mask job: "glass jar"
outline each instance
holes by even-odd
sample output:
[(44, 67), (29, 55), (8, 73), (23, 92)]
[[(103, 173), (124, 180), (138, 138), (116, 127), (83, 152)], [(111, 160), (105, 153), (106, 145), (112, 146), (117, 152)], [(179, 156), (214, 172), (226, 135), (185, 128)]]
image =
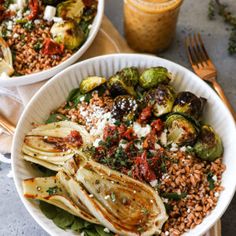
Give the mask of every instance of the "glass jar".
[(183, 0), (124, 0), (124, 21), (125, 35), (128, 43), (130, 47), (138, 51), (142, 52), (153, 53), (157, 53), (162, 51), (168, 48), (172, 41), (175, 35), (176, 26), (178, 17), (179, 10)]

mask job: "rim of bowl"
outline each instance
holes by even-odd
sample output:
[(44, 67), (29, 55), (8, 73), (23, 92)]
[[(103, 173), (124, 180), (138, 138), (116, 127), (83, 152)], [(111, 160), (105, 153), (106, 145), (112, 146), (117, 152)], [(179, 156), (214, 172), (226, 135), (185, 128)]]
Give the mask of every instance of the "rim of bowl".
[(0, 86), (9, 87), (13, 86), (14, 87), (19, 86), (36, 83), (44, 80), (49, 79), (62, 71), (67, 68), (78, 60), (87, 50), (90, 46), (94, 40), (100, 28), (102, 21), (104, 13), (104, 0), (98, 0), (98, 4), (97, 13), (93, 21), (91, 29), (88, 37), (82, 46), (66, 60), (54, 67), (34, 73), (33, 73), (27, 75), (10, 77), (9, 79), (0, 79)]
[[(65, 74), (77, 67), (85, 66), (89, 63), (96, 63), (97, 60), (115, 59), (119, 60), (125, 57), (130, 59), (128, 60), (138, 60), (145, 57), (149, 59), (162, 61), (167, 64), (172, 65), (178, 70), (190, 75), (195, 80), (203, 86), (205, 90), (209, 91), (214, 98), (212, 99), (217, 101), (217, 103), (221, 104), (222, 109), (224, 109), (224, 113), (226, 113), (229, 120), (230, 124), (234, 128), (235, 138), (236, 136), (236, 125), (233, 118), (231, 114), (225, 105), (212, 88), (209, 86), (194, 73), (188, 69), (176, 63), (169, 60), (147, 54), (123, 53), (112, 54), (94, 57), (74, 64), (62, 71), (56, 75), (50, 80), (45, 83), (35, 94), (29, 102), (23, 112), (21, 116), (17, 125), (13, 140), (13, 144), (11, 149), (12, 157), (12, 167), (14, 182), (19, 196), (25, 207), (35, 221), (47, 232), (52, 235), (55, 233), (55, 232), (45, 225), (33, 212), (31, 208), (27, 203), (27, 199), (22, 194), (20, 187), (17, 182), (17, 172), (15, 168), (15, 160), (17, 157), (17, 153), (13, 152), (17, 143), (18, 132), (20, 132), (21, 124), (28, 109), (40, 95), (42, 91), (46, 89), (55, 81), (59, 79), (61, 75)], [(218, 219), (222, 216), (228, 207), (234, 195), (236, 188), (236, 179), (231, 185), (230, 193), (227, 197), (227, 201), (221, 209), (220, 211), (216, 212), (211, 222), (206, 225), (200, 229), (198, 229), (198, 235), (202, 235), (213, 226)], [(192, 230), (204, 223), (204, 219), (212, 214), (208, 216), (204, 217), (203, 222), (199, 225), (198, 225), (193, 229), (183, 234), (187, 234), (190, 235)], [(211, 212), (218, 206), (216, 206)]]

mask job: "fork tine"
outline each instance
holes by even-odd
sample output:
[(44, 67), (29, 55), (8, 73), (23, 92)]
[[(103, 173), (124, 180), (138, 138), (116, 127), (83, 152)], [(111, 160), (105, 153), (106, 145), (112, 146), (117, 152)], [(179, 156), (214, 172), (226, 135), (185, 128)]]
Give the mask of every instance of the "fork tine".
[(198, 67), (198, 57), (197, 59), (196, 54), (193, 49), (191, 42), (191, 35), (190, 35), (188, 36), (187, 36), (185, 41), (186, 45), (187, 51), (188, 56), (191, 63), (193, 65)]
[(197, 37), (200, 44), (200, 46), (202, 50), (202, 52), (203, 52), (206, 59), (207, 60), (209, 60), (210, 59), (204, 45), (201, 37), (200, 33), (197, 34), (198, 37)]

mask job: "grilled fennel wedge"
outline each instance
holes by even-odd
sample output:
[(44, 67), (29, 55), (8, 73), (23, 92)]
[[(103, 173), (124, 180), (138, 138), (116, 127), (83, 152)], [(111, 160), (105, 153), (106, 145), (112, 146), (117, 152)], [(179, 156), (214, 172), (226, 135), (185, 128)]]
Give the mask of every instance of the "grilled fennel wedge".
[(27, 198), (40, 200), (56, 206), (72, 214), (92, 223), (99, 224), (99, 221), (92, 215), (84, 204), (78, 199), (74, 202), (70, 197), (66, 189), (60, 181), (57, 176), (53, 176), (49, 177), (39, 177), (35, 178), (27, 179), (23, 181), (23, 188), (24, 196)]
[[(57, 122), (39, 126), (31, 131), (26, 135), (22, 149), (23, 154), (23, 158), (28, 161), (41, 165), (47, 168), (55, 171), (59, 171), (68, 159), (69, 160), (76, 153), (78, 149), (93, 142), (91, 137), (84, 127), (73, 122), (67, 121), (60, 121), (62, 122)], [(74, 143), (78, 142), (78, 140), (80, 145), (75, 146)], [(81, 140), (77, 139), (80, 138)]]
[(116, 234), (130, 236), (141, 235), (145, 236), (160, 233), (162, 226), (167, 219), (168, 218), (162, 201), (158, 194), (154, 189), (143, 183), (133, 179), (128, 176), (112, 170), (107, 167), (96, 162), (88, 158), (86, 159), (84, 154), (82, 155), (77, 154), (75, 158), (69, 160), (64, 167), (64, 172), (59, 171), (59, 175), (65, 175), (66, 182), (63, 183), (64, 186), (69, 186), (70, 191), (70, 195), (74, 195), (75, 198), (79, 198), (89, 210), (100, 222), (103, 225)]

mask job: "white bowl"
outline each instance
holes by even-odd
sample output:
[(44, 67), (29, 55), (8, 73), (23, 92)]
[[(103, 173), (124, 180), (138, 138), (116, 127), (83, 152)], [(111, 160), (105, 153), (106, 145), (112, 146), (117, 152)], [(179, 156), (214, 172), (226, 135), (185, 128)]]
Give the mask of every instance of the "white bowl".
[(96, 15), (92, 24), (88, 37), (82, 46), (71, 56), (66, 60), (58, 65), (49, 69), (45, 70), (39, 72), (21, 76), (13, 77), (8, 78), (10, 79), (0, 79), (0, 86), (8, 87), (13, 86), (20, 86), (34, 83), (48, 79), (61, 71), (77, 61), (86, 51), (92, 43), (96, 36), (99, 30), (102, 21), (104, 9), (104, 0), (98, 0), (97, 14)]
[(172, 72), (174, 79), (173, 84), (179, 91), (183, 90), (187, 90), (191, 91), (199, 96), (202, 96), (208, 99), (208, 106), (204, 115), (204, 120), (212, 125), (220, 135), (223, 141), (224, 147), (224, 162), (227, 170), (223, 173), (222, 184), (226, 189), (220, 195), (216, 208), (212, 211), (210, 215), (205, 218), (202, 223), (185, 235), (200, 235), (207, 231), (222, 215), (228, 206), (234, 194), (236, 185), (235, 171), (236, 163), (236, 132), (234, 120), (225, 106), (213, 90), (209, 86), (193, 73), (181, 66), (167, 60), (152, 56), (135, 54), (114, 54), (94, 58), (78, 63), (61, 72), (45, 84), (34, 96), (25, 109), (17, 126), (12, 148), (13, 168), (15, 184), (22, 201), (29, 212), (32, 216), (46, 231), (52, 235), (73, 235), (73, 232), (66, 232), (60, 229), (50, 220), (45, 217), (38, 207), (37, 202), (25, 199), (22, 194), (22, 180), (37, 176), (36, 170), (31, 167), (31, 165), (22, 159), (21, 148), (24, 138), (27, 132), (32, 129), (31, 122), (40, 123), (46, 120), (50, 112), (56, 108), (64, 102), (70, 90), (79, 86), (81, 80), (87, 76), (92, 75), (98, 75), (108, 77), (122, 68), (132, 66), (143, 68), (154, 66), (162, 66), (166, 67)]

